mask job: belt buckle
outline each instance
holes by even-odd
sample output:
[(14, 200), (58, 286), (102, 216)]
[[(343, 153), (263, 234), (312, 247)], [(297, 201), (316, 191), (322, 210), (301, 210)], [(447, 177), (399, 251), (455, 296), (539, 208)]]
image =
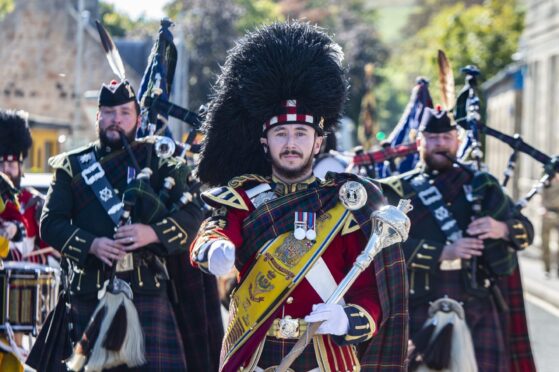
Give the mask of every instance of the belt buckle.
[(132, 253), (127, 253), (123, 258), (117, 261), (116, 272), (125, 272), (133, 270), (133, 258)]
[(279, 338), (287, 339), (291, 338), (295, 338), (299, 337), (299, 320), (291, 318), (291, 316), (287, 316), (279, 320), (278, 325), (277, 333)]

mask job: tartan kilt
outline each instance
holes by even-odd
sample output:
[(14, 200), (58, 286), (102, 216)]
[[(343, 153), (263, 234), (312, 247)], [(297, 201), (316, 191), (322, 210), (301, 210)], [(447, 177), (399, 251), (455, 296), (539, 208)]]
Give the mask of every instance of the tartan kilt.
[[(178, 330), (177, 323), (168, 298), (165, 294), (153, 296), (134, 294), (134, 303), (137, 309), (145, 340), (145, 352), (147, 363), (141, 367), (132, 369), (124, 367), (117, 367), (109, 370), (114, 371), (186, 371), (187, 367), (182, 340)], [(81, 337), (98, 303), (97, 299), (84, 299), (73, 297), (71, 299), (73, 320), (76, 326), (76, 334)]]
[(500, 314), (505, 333), (505, 339), (509, 341), (507, 345), (509, 354), (510, 366), (510, 372), (535, 372), (536, 368), (531, 347), (525, 310), (522, 282), (519, 268), (517, 267), (511, 275), (505, 277), (499, 278), (499, 286), (509, 306), (510, 312)]
[[(278, 339), (274, 337), (267, 337), (264, 346), (262, 353), (257, 366), (264, 369), (270, 367), (279, 365), (281, 361), (291, 350), (298, 340), (296, 339), (292, 340), (288, 339)], [(314, 351), (313, 340), (309, 344), (298, 358), (294, 362), (290, 367), (293, 370), (299, 372), (299, 371), (303, 372), (311, 370), (318, 367), (318, 364), (316, 359), (316, 355)]]
[[(433, 290), (434, 300), (446, 296), (463, 303), (466, 316), (466, 320), (472, 336), (475, 353), (479, 371), (504, 372), (509, 371), (507, 350), (503, 334), (503, 327), (499, 314), (491, 296), (484, 298), (473, 297), (464, 290), (461, 271), (438, 271), (436, 281), (437, 285)], [(422, 303), (418, 305), (410, 304), (410, 334), (412, 338), (421, 328), (428, 317), (429, 303)]]

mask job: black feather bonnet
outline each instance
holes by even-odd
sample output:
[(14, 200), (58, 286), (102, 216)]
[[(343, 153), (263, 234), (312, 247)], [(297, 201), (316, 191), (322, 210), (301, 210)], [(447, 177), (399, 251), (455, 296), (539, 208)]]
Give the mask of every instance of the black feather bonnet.
[(332, 129), (339, 119), (347, 97), (348, 85), (345, 68), (342, 64), (343, 54), (339, 45), (320, 29), (307, 23), (292, 21), (262, 27), (242, 38), (230, 51), (216, 83), (203, 128), (205, 136), (198, 168), (198, 175), (202, 182), (212, 185), (224, 185), (233, 177), (251, 173), (266, 176), (271, 174), (271, 166), (264, 153), (260, 140), (270, 124), (287, 124), (299, 122), (313, 126), (320, 135)]
[(0, 157), (2, 161), (6, 160), (11, 161), (15, 160), (22, 161), (27, 157), (28, 151), (32, 145), (32, 140), (27, 120), (27, 113), (22, 111), (2, 110), (0, 108)]

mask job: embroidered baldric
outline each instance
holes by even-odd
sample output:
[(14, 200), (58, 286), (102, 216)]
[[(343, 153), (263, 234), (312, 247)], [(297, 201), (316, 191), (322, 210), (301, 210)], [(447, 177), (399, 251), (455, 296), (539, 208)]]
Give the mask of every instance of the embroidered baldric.
[(89, 186), (104, 209), (112, 220), (115, 225), (118, 225), (120, 219), (123, 213), (123, 202), (115, 195), (117, 195), (114, 189), (106, 177), (105, 172), (101, 165), (97, 160), (93, 151), (82, 155), (78, 158), (81, 169), (81, 175), (85, 183)]
[(442, 195), (436, 186), (429, 183), (428, 179), (424, 174), (420, 174), (412, 179), (410, 182), (411, 187), (413, 188), (422, 204), (431, 212), (437, 223), (449, 242), (454, 242), (462, 237), (462, 232), (452, 214), (445, 206)]
[(351, 213), (339, 204), (317, 219), (317, 236), (315, 242), (295, 239), (291, 230), (265, 243), (258, 252), (254, 264), (232, 296), (230, 307), (230, 322), (223, 343), (221, 362), (221, 370), (225, 366), (232, 355), (242, 347), (245, 343), (274, 312), (297, 286), (321, 256), (335, 237), (341, 230)]

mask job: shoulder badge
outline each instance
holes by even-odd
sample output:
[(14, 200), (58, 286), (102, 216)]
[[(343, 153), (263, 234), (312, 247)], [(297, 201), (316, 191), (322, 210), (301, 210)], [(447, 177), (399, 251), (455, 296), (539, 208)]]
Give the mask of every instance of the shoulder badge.
[(399, 176), (394, 176), (385, 179), (381, 181), (381, 184), (389, 187), (401, 198), (402, 198), (404, 194), (402, 182)]
[(240, 194), (234, 188), (225, 186), (212, 189), (202, 193), (201, 196), (204, 201), (213, 207), (226, 206), (237, 209), (244, 210), (249, 210), (248, 206)]
[(379, 180), (382, 186), (387, 186), (393, 190), (401, 199), (406, 196), (404, 192), (403, 184), (403, 180), (407, 181), (421, 173), (419, 169), (415, 169), (399, 175), (388, 177), (384, 179)]
[(49, 158), (48, 162), (49, 166), (53, 168), (54, 169), (61, 169), (65, 171), (70, 177), (73, 177), (72, 167), (71, 166), (68, 153), (63, 153)]

